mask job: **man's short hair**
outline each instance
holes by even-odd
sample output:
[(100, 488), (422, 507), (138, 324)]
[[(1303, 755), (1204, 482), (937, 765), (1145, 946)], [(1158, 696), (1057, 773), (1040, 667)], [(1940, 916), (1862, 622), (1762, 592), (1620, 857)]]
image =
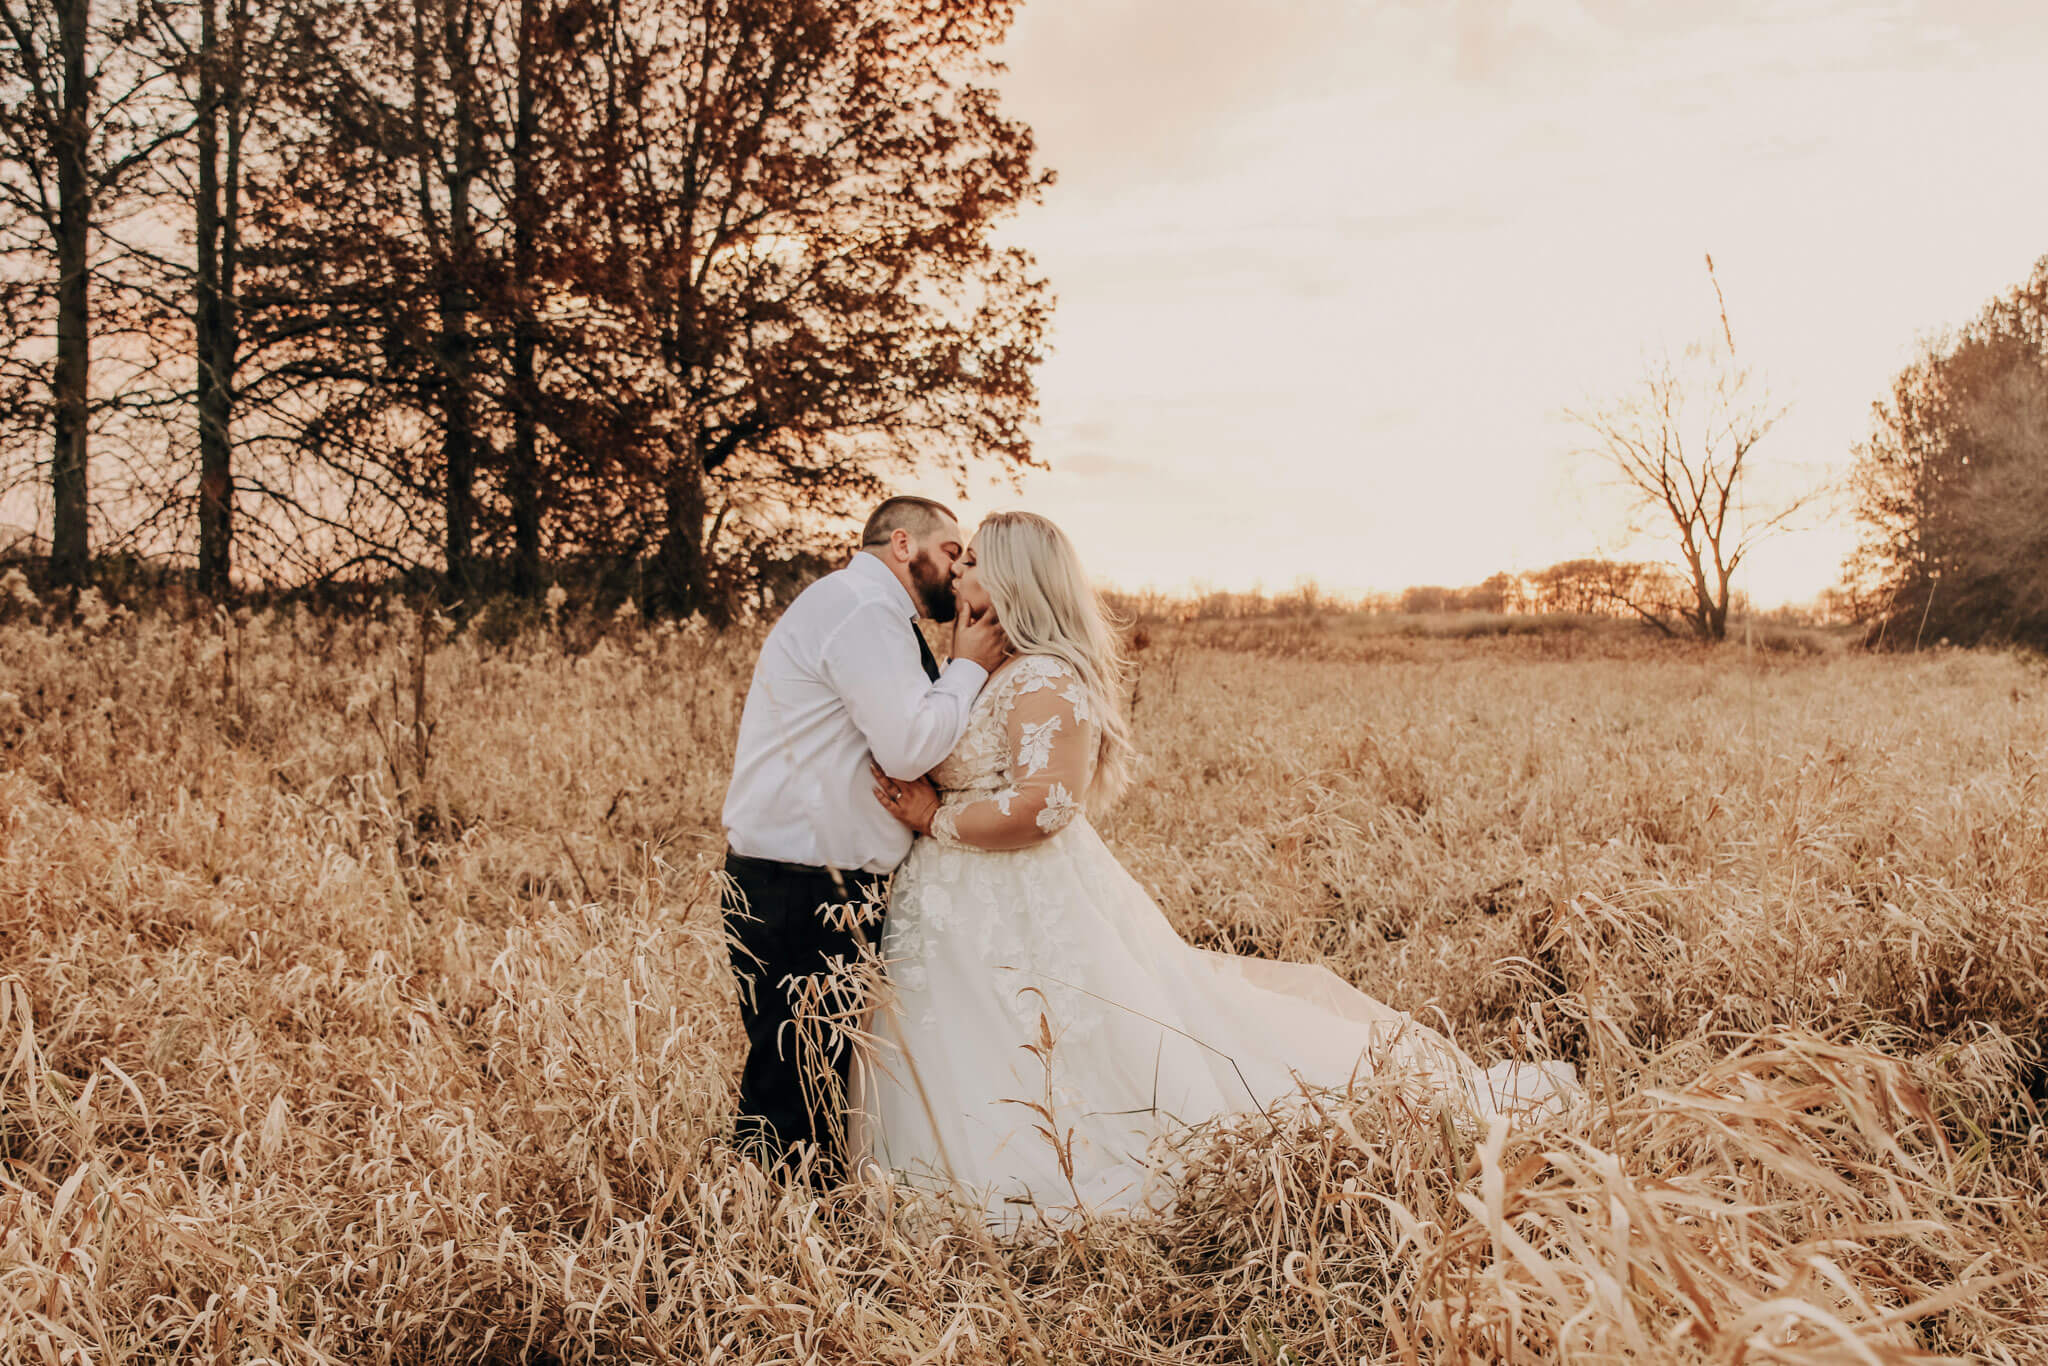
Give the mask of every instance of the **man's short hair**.
[(932, 500), (914, 496), (896, 496), (885, 500), (873, 510), (864, 526), (861, 543), (863, 547), (876, 547), (888, 544), (894, 531), (903, 530), (916, 540), (920, 540), (940, 530), (945, 523), (957, 523), (957, 519), (948, 507)]

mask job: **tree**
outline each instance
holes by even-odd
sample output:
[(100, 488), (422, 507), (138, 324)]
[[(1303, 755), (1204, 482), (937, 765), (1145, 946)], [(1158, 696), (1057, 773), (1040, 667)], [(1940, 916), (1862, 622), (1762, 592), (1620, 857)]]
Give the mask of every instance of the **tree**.
[(1461, 609), (1490, 613), (1501, 613), (1519, 610), (1523, 607), (1522, 586), (1516, 576), (1503, 572), (1496, 572), (1478, 584), (1462, 590), (1458, 598)]
[[(201, 0), (200, 44), (196, 53), (198, 186), (195, 194), (197, 406), (199, 451), (199, 579), (202, 590), (221, 598), (228, 589), (232, 530), (231, 403), (237, 349), (233, 308), (238, 250), (241, 141), (246, 130), (241, 95), (242, 56), (248, 27), (246, 2), (232, 0), (228, 35), (220, 33), (219, 0)], [(226, 148), (222, 146), (222, 124), (226, 124)]]
[(1540, 613), (1566, 613), (1636, 615), (1668, 636), (1676, 633), (1670, 623), (1681, 618), (1688, 586), (1663, 565), (1592, 558), (1562, 561), (1524, 576), (1531, 610)]
[(97, 15), (90, 0), (0, 0), (0, 250), (15, 260), (8, 276), (10, 303), (39, 315), (49, 309), (54, 336), (46, 352), (33, 328), (9, 359), (32, 374), (32, 421), (47, 416), (51, 433), (52, 563), (58, 581), (81, 585), (87, 576), (89, 551), (89, 435), (93, 412), (91, 381), (96, 239), (104, 234), (113, 209), (158, 149), (184, 132), (152, 107), (156, 73), (139, 59), (137, 14), (131, 6), (103, 3)]
[(339, 6), (305, 34), (301, 46), (318, 53), (296, 95), (298, 133), (280, 149), (281, 167), (256, 212), (264, 236), (262, 316), (281, 366), (269, 407), (303, 487), (275, 495), (300, 521), (356, 543), (347, 561), (373, 560), (414, 572), (436, 558), (452, 591), (464, 596), (492, 587), (492, 563), (509, 561), (511, 587), (525, 595), (539, 591), (543, 552), (619, 546), (609, 538), (637, 521), (643, 498), (613, 454), (617, 440), (654, 414), (637, 356), (620, 345), (622, 330), (593, 236), (620, 213), (615, 192), (570, 168), (593, 155), (602, 119), (573, 106), (591, 85), (566, 79), (581, 60), (602, 68), (603, 8), (583, 0), (386, 0), (374, 9)]
[[(229, 593), (234, 538), (236, 421), (244, 375), (243, 264), (245, 241), (244, 203), (261, 127), (273, 115), (279, 89), (289, 78), (293, 48), (286, 40), (296, 19), (289, 0), (183, 0), (152, 5), (145, 12), (149, 37), (178, 90), (176, 102), (164, 115), (188, 120), (191, 134), (162, 163), (154, 188), (164, 222), (182, 221), (192, 249), (189, 258), (156, 258), (157, 273), (172, 283), (162, 310), (188, 316), (197, 475), (196, 514), (199, 589), (218, 599)], [(174, 492), (165, 490), (166, 502), (183, 502)]]
[(416, 71), (403, 57), (379, 69), (369, 35), (412, 54), (418, 28), (359, 26), (392, 13), (366, 14), (354, 0), (157, 0), (162, 45), (195, 130), (170, 165), (162, 192), (186, 223), (192, 251), (169, 272), (189, 295), (197, 457), (196, 515), (199, 586), (215, 598), (230, 592), (230, 570), (238, 555), (266, 575), (293, 565), (307, 572), (360, 552), (390, 567), (408, 567), (401, 541), (424, 517), (406, 482), (436, 478), (407, 461), (421, 443), (409, 425), (422, 388), (415, 321), (423, 311), (421, 273), (393, 242), (415, 186), (406, 129), (418, 120), (403, 100)]
[(841, 513), (879, 489), (881, 469), (921, 462), (961, 470), (977, 456), (1016, 466), (1031, 461), (1026, 425), (1036, 408), (1033, 375), (1051, 302), (1026, 253), (994, 244), (992, 230), (1051, 180), (1034, 166), (1029, 128), (1002, 116), (983, 53), (1006, 33), (1012, 0), (617, 0), (582, 65), (591, 116), (569, 214), (603, 229), (601, 246), (570, 288), (606, 315), (621, 377), (603, 448), (616, 487), (646, 486), (659, 518), (626, 533), (658, 540), (663, 599), (675, 612), (716, 606), (713, 580), (719, 533), (736, 509), (762, 504), (786, 513)]
[[(1782, 418), (1786, 408), (1772, 401), (1752, 375), (1716, 346), (1694, 345), (1676, 362), (1667, 356), (1651, 365), (1644, 379), (1624, 395), (1600, 407), (1566, 414), (1591, 436), (1590, 450), (1616, 472), (1637, 516), (1675, 536), (1676, 561), (1689, 589), (1672, 614), (1701, 639), (1725, 639), (1733, 576), (1758, 542), (1781, 529), (1817, 495), (1811, 492), (1745, 509), (1754, 450)], [(1665, 612), (1630, 598), (1627, 605), (1651, 622), (1670, 629)]]
[(1864, 536), (1848, 567), (1855, 599), (1864, 604), (1876, 641), (1908, 648), (1927, 638), (2048, 644), (2048, 258), (2042, 258), (2026, 282), (1993, 301), (1965, 327), (1927, 341), (1920, 356), (1894, 379), (1889, 400), (1873, 405), (1873, 434), (1858, 449), (1852, 487)]
[(541, 522), (538, 441), (541, 392), (536, 365), (541, 332), (537, 315), (540, 239), (547, 226), (539, 191), (541, 50), (545, 20), (543, 0), (519, 0), (516, 17), (511, 161), (512, 169), (511, 372), (513, 447), (507, 483), (513, 524), (513, 589), (519, 596), (532, 598), (540, 588)]
[(307, 527), (324, 530), (359, 558), (411, 569), (437, 551), (448, 586), (457, 595), (473, 590), (482, 510), (480, 481), (497, 463), (504, 412), (499, 310), (508, 290), (503, 236), (511, 187), (500, 176), (506, 121), (492, 99), (506, 80), (507, 47), (533, 30), (513, 25), (501, 0), (382, 0), (376, 5), (305, 6), (293, 37), (303, 63), (273, 160), (252, 197), (248, 317), (266, 374), (249, 389), (273, 439), (287, 448), (260, 491)]
[(1406, 614), (1417, 615), (1438, 613), (1450, 610), (1457, 591), (1442, 585), (1412, 585), (1402, 591), (1399, 598), (1399, 610)]

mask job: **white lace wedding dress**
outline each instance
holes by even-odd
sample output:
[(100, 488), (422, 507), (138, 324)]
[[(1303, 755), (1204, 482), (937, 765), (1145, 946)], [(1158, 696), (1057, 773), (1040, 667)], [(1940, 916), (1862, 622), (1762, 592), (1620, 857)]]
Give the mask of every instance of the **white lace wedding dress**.
[(1100, 751), (1085, 688), (1061, 660), (1033, 654), (1010, 662), (985, 686), (961, 743), (932, 775), (942, 792), (942, 810), (896, 874), (882, 947), (894, 991), (870, 1021), (877, 1048), (856, 1067), (850, 1110), (851, 1152), (920, 1185), (966, 1192), (1000, 1225), (1082, 1207), (1102, 1211), (1148, 1206), (1163, 1194), (1154, 1140), (1187, 1124), (1266, 1107), (1307, 1085), (1335, 1088), (1379, 1068), (1397, 1067), (1471, 1116), (1558, 1104), (1574, 1089), (1567, 1064), (1479, 1066), (1442, 1035), (1353, 989), (1325, 967), (1224, 955), (1188, 945), (1105, 845), (1081, 809)]

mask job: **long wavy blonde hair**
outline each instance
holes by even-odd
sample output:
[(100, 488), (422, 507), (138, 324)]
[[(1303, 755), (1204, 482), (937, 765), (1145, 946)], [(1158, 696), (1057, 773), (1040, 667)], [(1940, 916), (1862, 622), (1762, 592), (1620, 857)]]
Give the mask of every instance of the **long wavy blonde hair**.
[(1019, 653), (1052, 655), (1071, 667), (1087, 689), (1091, 713), (1102, 743), (1097, 768), (1086, 802), (1092, 813), (1102, 814), (1128, 785), (1135, 756), (1127, 722), (1124, 697), (1127, 666), (1114, 625), (1085, 574), (1072, 543), (1052, 521), (1034, 513), (1015, 511), (994, 513), (982, 522), (973, 539), (979, 576), (1012, 647)]

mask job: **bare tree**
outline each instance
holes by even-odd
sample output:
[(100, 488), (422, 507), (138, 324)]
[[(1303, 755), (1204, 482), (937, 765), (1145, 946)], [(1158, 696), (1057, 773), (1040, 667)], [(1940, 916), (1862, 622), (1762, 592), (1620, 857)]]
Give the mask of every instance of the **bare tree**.
[[(196, 516), (199, 588), (216, 599), (228, 593), (234, 540), (236, 420), (243, 363), (242, 271), (245, 243), (244, 199), (260, 127), (282, 81), (292, 48), (279, 37), (291, 27), (290, 0), (159, 0), (145, 11), (150, 39), (177, 89), (176, 103), (165, 114), (189, 121), (190, 135), (162, 162), (152, 190), (163, 206), (157, 216), (162, 222), (181, 224), (190, 241), (190, 255), (153, 255), (156, 273), (169, 283), (160, 306), (187, 319), (197, 456)], [(176, 491), (190, 476), (190, 467), (182, 463), (167, 472), (162, 498), (182, 510), (185, 501)]]
[(494, 586), (494, 563), (509, 559), (514, 590), (529, 595), (541, 587), (542, 553), (573, 550), (582, 501), (610, 502), (585, 520), (616, 525), (629, 498), (592, 484), (605, 475), (609, 423), (590, 424), (589, 413), (630, 404), (637, 382), (603, 328), (585, 329), (584, 264), (596, 220), (563, 209), (568, 164), (589, 154), (590, 119), (566, 108), (564, 74), (598, 32), (592, 6), (573, 0), (379, 0), (373, 5), (327, 6), (299, 38), (308, 55), (294, 99), (294, 128), (251, 211), (262, 239), (255, 315), (270, 376), (253, 390), (268, 424), (283, 436), (262, 493), (336, 546), (354, 538), (342, 562), (373, 562), (415, 573), (438, 558), (452, 591), (468, 597)]
[(138, 57), (139, 26), (134, 5), (86, 0), (0, 0), (0, 221), (0, 253), (13, 259), (11, 305), (53, 314), (47, 351), (37, 326), (24, 327), (26, 347), (8, 358), (18, 366), (25, 364), (47, 401), (32, 406), (48, 416), (51, 431), (52, 561), (58, 580), (79, 585), (88, 575), (90, 501), (88, 486), (95, 263), (93, 252), (113, 208), (160, 147), (184, 134), (183, 125), (161, 118), (151, 102), (159, 73)]
[[(1719, 347), (1694, 344), (1676, 361), (1667, 356), (1653, 363), (1638, 385), (1607, 404), (1566, 414), (1591, 437), (1587, 450), (1616, 472), (1646, 530), (1653, 525), (1674, 536), (1677, 566), (1689, 589), (1676, 605), (1676, 617), (1702, 640), (1726, 637), (1733, 576), (1759, 542), (1780, 530), (1818, 495), (1816, 490), (1753, 505), (1749, 486), (1755, 449), (1783, 417), (1786, 407), (1774, 401), (1756, 378)], [(1669, 626), (1659, 608), (1631, 601), (1627, 605), (1652, 622)]]
[(227, 34), (221, 33), (219, 0), (200, 0), (200, 43), (196, 54), (198, 187), (195, 195), (197, 392), (199, 451), (199, 579), (203, 590), (219, 598), (228, 589), (232, 527), (231, 406), (237, 347), (234, 302), (238, 253), (241, 143), (246, 129), (242, 96), (243, 55), (248, 28), (246, 0), (232, 0)]
[(297, 529), (279, 551), (304, 565), (371, 562), (412, 572), (439, 547), (449, 585), (459, 593), (473, 586), (480, 467), (490, 464), (492, 407), (483, 392), (490, 338), (480, 318), (497, 266), (488, 234), (500, 206), (486, 177), (493, 120), (485, 102), (505, 24), (496, 0), (378, 0), (371, 4), (299, 4), (288, 41), (297, 53), (291, 88), (283, 93), (279, 132), (248, 194), (244, 340), (257, 371), (241, 389), (267, 460), (244, 486)]
[(510, 279), (512, 448), (506, 483), (513, 527), (512, 586), (518, 596), (533, 598), (540, 586), (541, 524), (538, 443), (540, 396), (537, 363), (540, 335), (535, 304), (539, 291), (539, 238), (547, 225), (539, 188), (541, 82), (539, 75), (543, 27), (549, 20), (543, 0), (518, 0), (514, 40), (511, 159), (512, 270)]

